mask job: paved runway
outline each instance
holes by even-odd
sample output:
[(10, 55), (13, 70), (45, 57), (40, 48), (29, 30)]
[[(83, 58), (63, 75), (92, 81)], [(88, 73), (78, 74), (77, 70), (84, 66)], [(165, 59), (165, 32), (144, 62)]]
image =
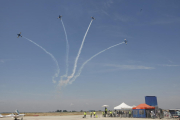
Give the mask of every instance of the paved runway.
[[(117, 118), (111, 117), (113, 118), (109, 117), (104, 118), (106, 117), (91, 118), (90, 118), (89, 114), (86, 118), (81, 118), (84, 116), (82, 115), (73, 115), (71, 116), (32, 116), (30, 117), (26, 116), (22, 119), (25, 120), (80, 120), (91, 119), (106, 120), (116, 120), (114, 119), (118, 120), (116, 119), (123, 120), (152, 120), (148, 118), (123, 118), (115, 117)], [(0, 120), (13, 120), (13, 118), (0, 118)], [(155, 119), (158, 120), (160, 119)], [(18, 120), (20, 120), (19, 118)]]

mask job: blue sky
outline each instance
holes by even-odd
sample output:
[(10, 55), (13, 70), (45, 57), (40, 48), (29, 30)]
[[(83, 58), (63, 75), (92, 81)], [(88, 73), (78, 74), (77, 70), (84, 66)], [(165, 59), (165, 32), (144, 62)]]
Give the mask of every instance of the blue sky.
[[(0, 95), (0, 112), (19, 110), (20, 111), (29, 112), (38, 111), (43, 112), (54, 111), (58, 109), (75, 110), (102, 110), (102, 105), (106, 104), (110, 105), (109, 110), (123, 102), (132, 105), (137, 105), (145, 102), (145, 96), (150, 95), (157, 96), (159, 107), (166, 109), (171, 108), (180, 108), (180, 98), (179, 94), (180, 88), (180, 77), (179, 73), (180, 69), (180, 58), (179, 54), (180, 48), (180, 33), (180, 19), (179, 12), (180, 0), (135, 0), (78, 0), (40, 0), (36, 1), (26, 0), (27, 1), (20, 0), (16, 1), (2, 0), (0, 2)], [(106, 51), (94, 58), (85, 65), (79, 77), (71, 84), (59, 87), (60, 76), (66, 74), (66, 39), (63, 27), (61, 21), (57, 17), (62, 14), (62, 19), (66, 29), (69, 45), (68, 76), (72, 74), (76, 57), (86, 31), (91, 21), (91, 15), (96, 18), (92, 23), (88, 32), (80, 55), (77, 64), (76, 74), (84, 62), (99, 52), (109, 47), (122, 42), (127, 38), (128, 44), (122, 44)], [(52, 83), (52, 78), (58, 70), (55, 62), (50, 55), (23, 37), (30, 39), (41, 46), (54, 56), (58, 63), (60, 70), (59, 76), (55, 78), (56, 83)], [(21, 31), (23, 38), (17, 38), (17, 35)]]

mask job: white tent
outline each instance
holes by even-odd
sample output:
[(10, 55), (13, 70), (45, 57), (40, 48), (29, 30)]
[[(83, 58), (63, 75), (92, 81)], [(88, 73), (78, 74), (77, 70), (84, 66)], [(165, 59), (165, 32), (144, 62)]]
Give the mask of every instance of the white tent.
[(120, 109), (132, 109), (132, 107), (128, 105), (123, 102), (124, 103), (122, 103), (119, 105), (115, 107), (113, 108), (117, 110)]
[(137, 106), (134, 105), (130, 107), (132, 107), (132, 108)]

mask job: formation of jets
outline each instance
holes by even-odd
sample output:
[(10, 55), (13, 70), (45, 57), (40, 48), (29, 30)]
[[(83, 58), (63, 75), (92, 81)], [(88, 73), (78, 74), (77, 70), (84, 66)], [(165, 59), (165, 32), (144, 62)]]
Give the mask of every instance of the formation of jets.
[(11, 113), (13, 114), (3, 116), (3, 115), (0, 114), (0, 118), (4, 118), (9, 117), (14, 118), (14, 120), (17, 120), (17, 118), (21, 118), (21, 120), (23, 120), (23, 116), (24, 118), (25, 114), (20, 114), (18, 110), (15, 110), (15, 114)]
[[(17, 38), (22, 37), (21, 32), (18, 34), (16, 35), (18, 35)], [(62, 16), (60, 14), (58, 18), (59, 19), (61, 20)], [(94, 17), (90, 17), (94, 20), (96, 19)]]
[(18, 34), (16, 35), (18, 35), (17, 37), (18, 39), (21, 35), (22, 38), (21, 32)]
[[(17, 37), (18, 39), (21, 35), (22, 38), (21, 31), (18, 35), (17, 33), (18, 37)], [(128, 40), (124, 39), (125, 44), (127, 45), (127, 41)], [(58, 19), (61, 19), (62, 17), (63, 16), (59, 15)], [(94, 19), (96, 18), (92, 17), (91, 16), (92, 20), (96, 20)], [(141, 10), (142, 10), (142, 9), (141, 8)]]
[(124, 39), (125, 44), (127, 45), (127, 41), (128, 40)]

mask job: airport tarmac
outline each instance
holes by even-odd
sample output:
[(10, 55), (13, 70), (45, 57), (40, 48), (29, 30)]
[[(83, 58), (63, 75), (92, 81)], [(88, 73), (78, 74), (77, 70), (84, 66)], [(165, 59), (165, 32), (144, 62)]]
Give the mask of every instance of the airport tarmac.
[[(122, 120), (148, 120), (148, 119), (150, 120), (150, 118), (124, 118), (114, 117), (116, 118), (112, 117), (113, 118), (109, 117), (102, 117), (94, 118), (90, 118), (90, 116), (85, 117), (87, 118), (83, 118), (82, 119), (83, 115), (72, 115), (70, 116), (29, 116), (31, 117), (27, 116), (26, 118), (26, 116), (22, 119), (24, 120), (80, 120), (91, 119), (106, 120), (113, 120), (117, 119)], [(0, 118), (0, 120), (13, 120), (13, 118)], [(17, 119), (20, 120), (21, 120), (21, 119)]]

